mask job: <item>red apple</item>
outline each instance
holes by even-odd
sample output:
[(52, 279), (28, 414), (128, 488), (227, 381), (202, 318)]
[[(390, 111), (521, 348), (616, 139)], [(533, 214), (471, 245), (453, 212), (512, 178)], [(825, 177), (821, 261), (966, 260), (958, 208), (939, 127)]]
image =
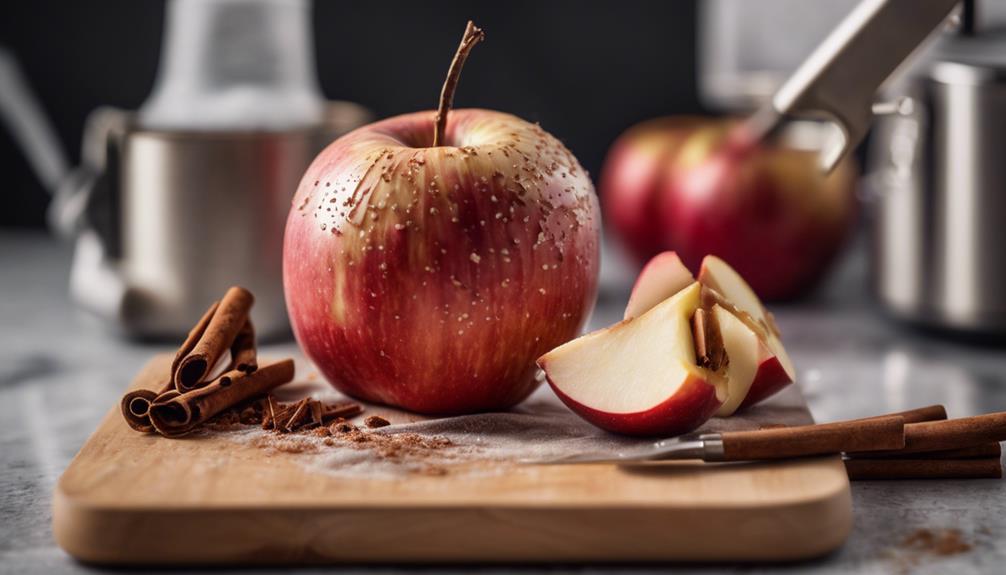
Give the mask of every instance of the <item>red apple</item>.
[[(752, 405), (770, 396), (795, 380), (795, 372), (776, 328), (764, 306), (740, 275), (722, 260), (708, 255), (703, 261), (698, 279), (708, 291), (703, 293), (703, 305), (708, 311), (721, 336), (724, 353), (729, 360), (726, 367), (727, 395), (716, 415), (729, 416), (742, 407)], [(691, 274), (674, 252), (664, 252), (651, 259), (642, 270), (634, 286), (625, 313), (625, 320), (641, 315), (660, 302), (673, 295), (693, 281)]]
[[(695, 268), (706, 254), (718, 255), (737, 268), (762, 298), (774, 300), (794, 298), (808, 291), (822, 276), (848, 234), (855, 216), (854, 169), (851, 161), (842, 162), (828, 177), (819, 171), (816, 153), (768, 144), (737, 145), (735, 122), (711, 120), (696, 127), (693, 118), (686, 118), (686, 128), (669, 121), (644, 124), (644, 129), (633, 129), (617, 141), (606, 160), (601, 179), (601, 193), (608, 219), (641, 261), (662, 250), (674, 249), (686, 265)], [(658, 149), (662, 153), (647, 153), (643, 150)]]
[[(504, 409), (522, 401), (536, 386), (534, 359), (578, 334), (595, 302), (599, 258), (599, 211), (591, 181), (572, 154), (542, 128), (511, 115), (487, 110), (447, 110), (443, 95), (440, 110), (407, 114), (365, 126), (333, 142), (313, 161), (297, 190), (287, 224), (284, 249), (284, 279), (287, 303), (294, 332), (303, 350), (332, 384), (353, 397), (431, 414), (452, 414)], [(434, 146), (436, 115), (442, 114), (445, 129)]]
[(632, 127), (618, 138), (609, 150), (600, 178), (601, 199), (607, 225), (616, 232), (641, 263), (664, 249), (662, 241), (662, 223), (655, 215), (658, 204), (658, 192), (667, 170), (684, 142), (693, 131), (705, 123), (704, 119), (696, 117), (673, 117), (650, 120)]
[(606, 430), (631, 435), (676, 435), (692, 431), (710, 418), (721, 404), (725, 395), (724, 382), (714, 373), (697, 365), (691, 324), (693, 315), (700, 305), (700, 284), (694, 283), (643, 314), (581, 337), (557, 348), (541, 357), (538, 361), (555, 393), (569, 408), (588, 421)]

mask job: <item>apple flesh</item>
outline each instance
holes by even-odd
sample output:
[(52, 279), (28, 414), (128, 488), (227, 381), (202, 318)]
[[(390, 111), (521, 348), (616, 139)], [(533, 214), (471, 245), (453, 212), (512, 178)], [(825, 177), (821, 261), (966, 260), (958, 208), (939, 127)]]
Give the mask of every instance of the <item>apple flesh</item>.
[[(741, 409), (755, 404), (769, 397), (796, 380), (795, 368), (782, 343), (779, 331), (772, 317), (753, 290), (739, 273), (723, 260), (714, 256), (707, 256), (703, 260), (698, 277), (699, 282), (711, 289), (732, 306), (731, 312), (752, 335), (756, 335), (759, 342), (756, 374), (744, 398), (735, 409)], [(732, 361), (731, 349), (727, 345), (726, 350)], [(737, 340), (749, 340), (749, 336)], [(750, 345), (744, 348), (750, 352)]]
[(555, 393), (569, 408), (594, 425), (613, 432), (632, 435), (676, 435), (692, 431), (710, 418), (723, 402), (725, 391), (723, 383), (716, 374), (697, 365), (691, 329), (691, 319), (701, 302), (699, 283), (694, 283), (639, 316), (578, 338), (545, 354), (538, 361)]
[(715, 303), (711, 311), (721, 335), (723, 347), (728, 359), (726, 368), (727, 398), (715, 414), (722, 417), (731, 415), (740, 407), (758, 376), (758, 365), (763, 345), (758, 336), (734, 314)]
[(538, 126), (508, 114), (484, 110), (451, 110), (443, 145), (432, 148), (434, 111), (397, 116), (359, 129), (333, 142), (311, 163), (295, 195), (285, 231), (284, 276), (286, 300), (295, 336), (304, 351), (331, 384), (353, 397), (431, 414), (453, 414), (505, 409), (522, 400), (536, 388), (535, 358), (578, 335), (595, 301), (599, 258), (599, 211), (591, 181), (572, 154), (557, 140)]
[[(795, 371), (771, 317), (758, 297), (739, 274), (724, 261), (709, 255), (703, 261), (697, 280), (708, 290), (703, 292), (703, 307), (711, 313), (711, 320), (718, 326), (725, 354), (728, 359), (725, 377), (727, 384), (727, 398), (717, 412), (717, 416), (729, 416), (742, 407), (753, 405), (777, 392), (795, 380)], [(637, 279), (625, 311), (625, 319), (639, 316), (694, 281), (690, 273), (674, 252), (664, 252), (656, 256), (647, 263)]]
[(640, 273), (632, 289), (623, 319), (629, 319), (641, 315), (659, 303), (675, 294), (695, 281), (691, 273), (685, 266), (675, 252), (663, 252), (653, 257), (644, 267)]

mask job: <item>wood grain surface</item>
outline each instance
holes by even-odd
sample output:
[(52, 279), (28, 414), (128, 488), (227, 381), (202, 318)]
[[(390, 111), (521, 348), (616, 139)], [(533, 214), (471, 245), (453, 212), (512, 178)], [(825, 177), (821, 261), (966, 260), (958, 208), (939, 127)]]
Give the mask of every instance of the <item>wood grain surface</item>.
[[(816, 557), (842, 545), (852, 525), (851, 497), (845, 469), (838, 456), (755, 464), (709, 464), (678, 462), (631, 468), (602, 465), (560, 466), (510, 466), (495, 474), (398, 477), (369, 480), (307, 470), (294, 456), (238, 443), (216, 434), (174, 441), (128, 429), (115, 405), (59, 480), (54, 497), (54, 534), (61, 547), (76, 558), (91, 563), (145, 565), (236, 564), (526, 562), (779, 561)], [(133, 387), (152, 385), (171, 360), (159, 355), (135, 379)]]

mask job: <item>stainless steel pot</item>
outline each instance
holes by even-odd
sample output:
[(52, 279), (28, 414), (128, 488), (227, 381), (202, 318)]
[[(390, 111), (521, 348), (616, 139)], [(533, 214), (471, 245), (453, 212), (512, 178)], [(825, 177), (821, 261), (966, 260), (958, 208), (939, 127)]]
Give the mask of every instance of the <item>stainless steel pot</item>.
[(122, 332), (136, 337), (182, 337), (208, 306), (231, 285), (242, 285), (255, 293), (257, 301), (252, 314), (258, 335), (268, 338), (289, 332), (282, 288), (282, 242), (289, 202), (305, 169), (325, 144), (372, 118), (361, 105), (323, 100), (315, 76), (308, 0), (173, 0), (168, 6), (163, 50), (154, 92), (136, 113), (104, 108), (88, 116), (80, 166), (71, 171), (56, 138), (12, 57), (0, 49), (0, 119), (9, 126), (54, 198), (49, 211), (53, 230), (76, 243), (69, 288), (75, 301)]
[(900, 114), (878, 120), (869, 158), (869, 185), (876, 202), (873, 231), (873, 278), (879, 301), (896, 316), (912, 322), (971, 333), (1006, 333), (1006, 124), (1006, 33), (985, 32), (976, 37), (946, 38), (896, 91), (914, 103)]
[(81, 239), (71, 279), (71, 292), (76, 300), (131, 335), (146, 337), (175, 337), (186, 332), (209, 304), (231, 285), (240, 284), (257, 295), (253, 315), (258, 332), (266, 337), (279, 335), (288, 329), (282, 286), (282, 254), (283, 232), (292, 194), (309, 163), (326, 144), (370, 117), (361, 107), (347, 103), (330, 103), (327, 121), (315, 126), (275, 131), (211, 131), (157, 130), (134, 126), (132, 113), (103, 108), (89, 123), (83, 156), (93, 160), (87, 167), (93, 177), (80, 179), (78, 188), (62, 194), (86, 205), (88, 227), (77, 232)]

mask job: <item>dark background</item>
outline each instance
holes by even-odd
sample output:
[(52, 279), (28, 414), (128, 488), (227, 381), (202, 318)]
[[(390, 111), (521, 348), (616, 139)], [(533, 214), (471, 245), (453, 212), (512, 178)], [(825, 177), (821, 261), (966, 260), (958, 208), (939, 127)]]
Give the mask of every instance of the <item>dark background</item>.
[[(357, 101), (385, 116), (435, 107), (444, 76), (468, 17), (486, 30), (487, 40), (475, 49), (463, 73), (455, 106), (499, 109), (537, 122), (564, 141), (596, 179), (606, 148), (622, 130), (637, 121), (660, 114), (698, 112), (695, 75), (696, 3), (689, 1), (625, 0), (594, 2), (568, 0), (485, 2), (436, 0), (418, 1), (343, 2), (316, 0), (314, 21), (318, 71), (323, 91), (327, 97)], [(152, 88), (161, 44), (164, 2), (151, 0), (35, 1), (4, 3), (0, 10), (0, 43), (11, 50), (56, 128), (72, 162), (77, 162), (84, 120), (89, 111), (102, 104), (136, 109)], [(0, 226), (43, 226), (48, 197), (9, 134), (0, 128)]]

